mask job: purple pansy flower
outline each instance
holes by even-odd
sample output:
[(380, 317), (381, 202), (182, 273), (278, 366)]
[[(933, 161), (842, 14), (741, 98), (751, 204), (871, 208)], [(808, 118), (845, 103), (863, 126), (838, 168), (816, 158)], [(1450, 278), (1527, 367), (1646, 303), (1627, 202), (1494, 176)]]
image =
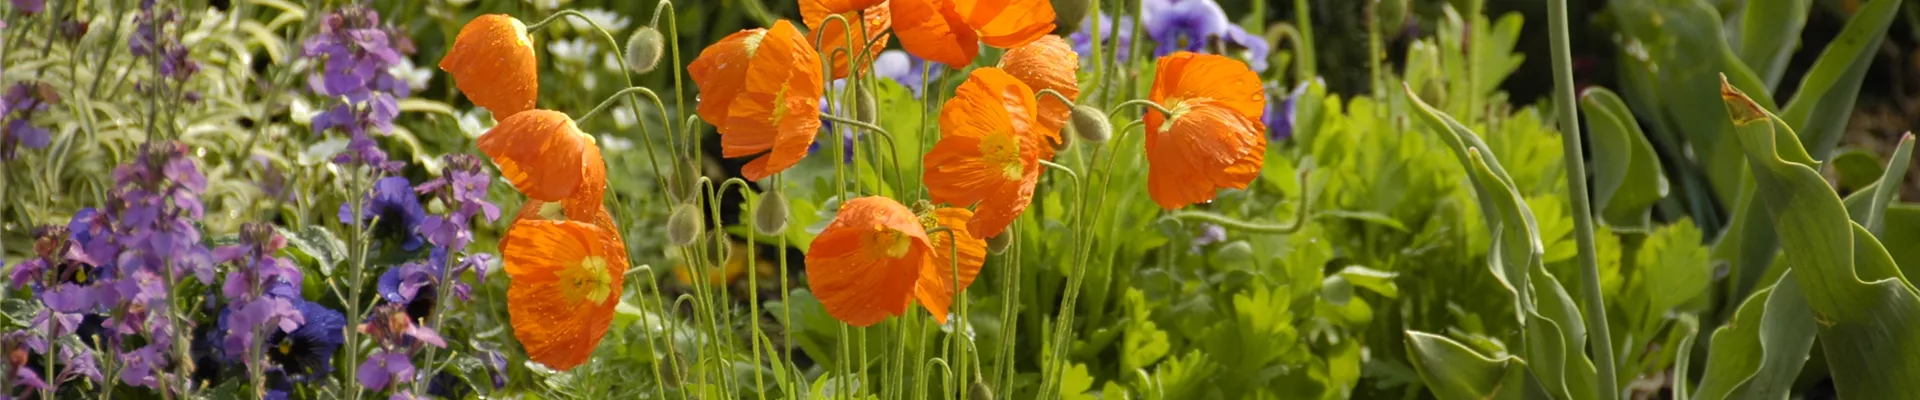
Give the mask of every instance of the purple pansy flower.
[[(414, 188), (406, 178), (396, 176), (383, 178), (375, 182), (371, 191), (363, 201), (361, 215), (363, 221), (371, 220), (376, 222), (373, 230), (376, 237), (400, 239), (402, 248), (407, 251), (417, 250), (422, 244), (423, 239), (416, 231), (426, 217), (425, 212), (414, 192)], [(353, 224), (353, 214), (350, 204), (342, 204), (337, 214), (338, 219), (344, 224)]]
[(1128, 59), (1131, 54), (1131, 46), (1134, 27), (1134, 20), (1130, 17), (1123, 16), (1117, 20), (1103, 13), (1088, 16), (1086, 20), (1080, 24), (1080, 29), (1070, 36), (1075, 51), (1084, 62), (1094, 62), (1092, 48), (1093, 43), (1092, 32), (1092, 22), (1095, 17), (1099, 19), (1103, 45), (1111, 45), (1113, 41), (1118, 40), (1118, 51), (1114, 53), (1115, 59), (1122, 60)]
[(1200, 226), (1201, 233), (1194, 238), (1190, 245), (1190, 252), (1198, 255), (1203, 247), (1216, 243), (1224, 242), (1226, 239), (1226, 230), (1222, 226), (1210, 223), (1202, 223)]
[(419, 320), (430, 316), (437, 301), (436, 282), (440, 280), (443, 270), (439, 261), (431, 262), (411, 262), (389, 269), (378, 278), (376, 288), (384, 302), (404, 305), (409, 318)]
[(1221, 39), (1232, 49), (1244, 49), (1245, 53), (1240, 56), (1248, 61), (1252, 70), (1263, 73), (1269, 66), (1269, 58), (1271, 47), (1265, 38), (1252, 34), (1238, 25), (1229, 25)]
[(1285, 140), (1293, 137), (1298, 98), (1305, 94), (1306, 85), (1304, 82), (1284, 94), (1276, 87), (1269, 87), (1267, 91), (1272, 96), (1285, 96), (1277, 102), (1270, 98), (1261, 122), (1268, 126), (1270, 140)]
[(399, 383), (410, 382), (413, 378), (415, 368), (405, 352), (396, 350), (385, 349), (377, 350), (360, 365), (356, 377), (361, 384), (369, 389), (378, 391), (384, 389), (391, 383)]
[(1199, 52), (1205, 50), (1208, 40), (1225, 34), (1230, 23), (1221, 7), (1212, 0), (1143, 0), (1141, 18), (1147, 32), (1157, 44), (1155, 56), (1164, 56), (1180, 50)]
[(900, 50), (887, 50), (880, 53), (875, 59), (873, 65), (877, 76), (892, 80), (909, 90), (916, 98), (920, 98), (923, 84), (932, 84), (931, 79), (938, 79), (947, 68), (943, 64), (933, 63)]
[(309, 301), (297, 300), (294, 305), (298, 312), (305, 316), (305, 322), (297, 329), (286, 332), (277, 332), (269, 336), (266, 342), (268, 348), (267, 357), (273, 364), (276, 371), (296, 382), (306, 382), (323, 378), (332, 372), (332, 360), (337, 349), (344, 341), (343, 329), (346, 323), (345, 317), (339, 312)]

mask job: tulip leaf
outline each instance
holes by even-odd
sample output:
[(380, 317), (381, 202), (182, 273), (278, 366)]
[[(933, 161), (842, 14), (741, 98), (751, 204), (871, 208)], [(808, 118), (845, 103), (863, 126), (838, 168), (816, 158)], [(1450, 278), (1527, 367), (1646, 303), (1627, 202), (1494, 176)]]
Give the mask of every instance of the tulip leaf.
[(1739, 55), (1741, 60), (1755, 71), (1766, 83), (1766, 87), (1772, 90), (1777, 87), (1783, 76), (1806, 22), (1811, 4), (1811, 0), (1753, 0), (1746, 3), (1741, 18), (1739, 44)]
[(1885, 171), (1878, 156), (1866, 150), (1860, 149), (1853, 149), (1839, 153), (1829, 162), (1838, 178), (1839, 187), (1857, 194), (1878, 180)]
[(1599, 210), (1603, 221), (1618, 229), (1628, 231), (1642, 231), (1651, 228), (1650, 213), (1651, 207), (1668, 193), (1669, 185), (1657, 155), (1632, 113), (1618, 95), (1604, 88), (1594, 88), (1584, 92), (1580, 100), (1582, 113), (1587, 116), (1593, 157), (1593, 186), (1594, 208)]
[(1842, 200), (1812, 166), (1815, 162), (1790, 126), (1729, 85), (1722, 85), (1722, 97), (1753, 171), (1756, 197), (1761, 199), (1780, 239), (1787, 264), (1805, 292), (1804, 297), (1817, 322), (1820, 337), (1838, 394), (1844, 398), (1920, 398), (1920, 387), (1910, 383), (1920, 379), (1920, 342), (1912, 339), (1920, 336), (1920, 294), (1904, 276), (1882, 245), (1867, 228), (1849, 219)]
[(1815, 160), (1825, 160), (1837, 145), (1851, 116), (1866, 74), (1892, 21), (1899, 13), (1900, 0), (1874, 0), (1859, 8), (1848, 21), (1843, 30), (1823, 51), (1813, 66), (1803, 78), (1793, 98), (1779, 113), (1780, 119), (1799, 133), (1801, 144)]
[(1755, 291), (1737, 310), (1732, 318), (1713, 333), (1705, 373), (1698, 388), (1693, 391), (1693, 400), (1745, 399), (1752, 398), (1784, 398), (1801, 369), (1814, 342), (1817, 325), (1802, 296), (1798, 283), (1789, 271), (1776, 285)]
[(1521, 359), (1508, 355), (1497, 357), (1487, 357), (1464, 345), (1446, 337), (1417, 331), (1408, 331), (1407, 336), (1407, 349), (1418, 372), (1436, 398), (1443, 400), (1523, 399), (1526, 385), (1526, 365)]

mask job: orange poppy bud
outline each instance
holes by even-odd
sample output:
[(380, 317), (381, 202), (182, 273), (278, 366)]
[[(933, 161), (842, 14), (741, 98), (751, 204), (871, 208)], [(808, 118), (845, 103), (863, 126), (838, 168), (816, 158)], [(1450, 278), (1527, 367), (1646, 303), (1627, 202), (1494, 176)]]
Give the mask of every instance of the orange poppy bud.
[[(924, 218), (921, 223), (927, 228), (945, 227), (949, 231), (931, 233), (927, 235), (931, 245), (931, 251), (921, 271), (921, 278), (916, 285), (915, 294), (920, 303), (942, 324), (946, 323), (948, 311), (954, 299), (956, 289), (962, 291), (974, 281), (983, 266), (987, 252), (987, 242), (969, 233), (967, 226), (974, 216), (974, 212), (961, 208), (946, 207), (934, 210), (930, 218)], [(956, 266), (958, 282), (957, 289), (953, 283), (956, 276)]]
[(979, 43), (1005, 49), (1016, 48), (1039, 39), (1054, 30), (1055, 13), (1049, 0), (893, 0), (894, 15), (902, 44), (906, 51), (922, 58), (956, 67), (968, 66), (977, 55)]
[(502, 244), (505, 271), (511, 279), (508, 295), (509, 317), (516, 339), (520, 341), (531, 359), (558, 370), (568, 370), (586, 361), (608, 329), (621, 295), (627, 261), (625, 247), (617, 233), (597, 225), (583, 222), (521, 219), (515, 222)]
[(533, 108), (538, 94), (538, 69), (535, 51), (525, 25), (515, 18), (502, 14), (489, 14), (477, 17), (464, 26), (456, 37), (452, 47), (439, 64), (439, 68), (453, 76), (456, 85), (474, 104), (487, 109), (497, 118), (503, 118)]
[[(1001, 59), (999, 67), (1036, 91), (1051, 89), (1077, 102), (1079, 91), (1076, 74), (1079, 64), (1078, 56), (1066, 40), (1054, 35), (1046, 35), (1037, 40), (1009, 51)], [(1072, 105), (1050, 95), (1038, 96), (1039, 110), (1040, 136), (1043, 140), (1040, 159), (1052, 159), (1055, 147), (1059, 147), (1065, 143), (1060, 131), (1068, 123)]]
[(974, 70), (956, 91), (955, 97), (943, 106), (939, 120), (942, 136), (924, 159), (925, 167), (924, 181), (932, 201), (962, 207), (975, 206), (976, 217), (968, 224), (969, 231), (980, 237), (998, 236), (1029, 205), (1040, 171), (1039, 156), (1042, 152), (1038, 137), (1037, 106), (1031, 89), (1002, 70), (989, 67)]
[(904, 314), (920, 280), (931, 246), (921, 222), (907, 207), (889, 198), (875, 196), (853, 199), (843, 205), (833, 221), (811, 243), (807, 256), (807, 278), (813, 292), (831, 316), (854, 326), (870, 326), (888, 317)]
[(758, 180), (796, 165), (806, 154), (820, 126), (819, 100), (823, 92), (819, 55), (789, 21), (780, 20), (770, 29), (755, 29), (738, 32), (705, 49), (689, 67), (689, 74), (701, 91), (697, 113), (721, 134), (722, 156), (729, 158), (758, 156), (742, 168), (742, 175), (752, 180)]
[(1148, 98), (1172, 112), (1170, 116), (1151, 110), (1144, 116), (1147, 135), (1145, 142), (1149, 164), (1148, 185), (1151, 198), (1165, 209), (1171, 210), (1212, 200), (1219, 188), (1243, 189), (1258, 175), (1264, 159), (1267, 141), (1260, 118), (1265, 107), (1265, 94), (1257, 75), (1241, 62), (1223, 56), (1178, 52), (1158, 60), (1155, 80)]
[[(799, 2), (805, 24), (813, 29), (808, 41), (818, 41), (818, 54), (832, 58), (833, 64), (830, 72), (834, 79), (846, 78), (850, 70), (867, 70), (878, 55), (886, 46), (890, 37), (888, 33), (892, 26), (892, 13), (887, 0), (876, 1), (866, 0), (851, 1), (843, 0), (803, 0)], [(833, 14), (840, 14), (845, 18), (846, 26), (838, 22), (827, 23), (826, 19)], [(849, 67), (848, 59), (860, 56), (861, 64)], [(861, 46), (870, 42), (865, 57), (858, 54)], [(864, 7), (856, 8), (842, 8), (858, 5), (854, 3), (872, 3)], [(852, 32), (853, 47), (849, 47), (849, 31)], [(860, 25), (864, 22), (864, 32)]]
[(606, 184), (605, 164), (596, 142), (591, 136), (580, 131), (569, 117), (562, 113), (548, 110), (531, 110), (509, 116), (478, 139), (478, 146), (500, 169), (502, 176), (530, 198), (551, 202), (557, 202), (578, 195), (590, 201), (577, 201), (575, 207), (582, 212), (592, 210), (586, 204), (598, 205)]

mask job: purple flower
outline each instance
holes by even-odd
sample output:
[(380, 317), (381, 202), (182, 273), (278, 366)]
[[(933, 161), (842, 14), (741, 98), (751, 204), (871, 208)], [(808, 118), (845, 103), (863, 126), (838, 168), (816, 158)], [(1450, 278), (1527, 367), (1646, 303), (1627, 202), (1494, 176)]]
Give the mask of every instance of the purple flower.
[(928, 61), (899, 50), (885, 50), (876, 57), (873, 64), (877, 76), (893, 80), (909, 90), (916, 99), (920, 97), (923, 84), (932, 84), (931, 79), (938, 79), (947, 68), (942, 64), (934, 63), (930, 65)]
[(1103, 13), (1086, 17), (1086, 22), (1081, 22), (1079, 30), (1070, 36), (1075, 51), (1080, 55), (1080, 59), (1086, 62), (1094, 62), (1092, 48), (1093, 43), (1092, 32), (1092, 20), (1097, 17), (1100, 22), (1102, 45), (1109, 45), (1118, 39), (1118, 51), (1114, 53), (1115, 59), (1123, 60), (1128, 59), (1131, 54), (1131, 46), (1134, 27), (1134, 20), (1130, 17), (1122, 17), (1116, 21), (1112, 18)]
[(297, 329), (285, 332), (277, 332), (269, 336), (266, 342), (268, 346), (267, 359), (273, 363), (275, 370), (299, 382), (306, 382), (323, 378), (332, 372), (332, 360), (338, 347), (344, 342), (343, 329), (346, 323), (344, 316), (339, 312), (309, 301), (297, 300), (294, 307), (305, 317), (305, 322)]
[(386, 388), (389, 383), (400, 383), (412, 381), (415, 369), (407, 354), (402, 351), (388, 349), (377, 350), (364, 362), (360, 365), (356, 377), (361, 384), (369, 389), (377, 391)]
[(491, 176), (485, 168), (485, 163), (478, 157), (468, 154), (450, 154), (443, 157), (446, 167), (443, 171), (443, 175), (414, 188), (415, 192), (436, 196), (445, 204), (454, 205), (450, 216), (459, 220), (469, 220), (476, 216), (482, 217), (489, 223), (498, 220), (500, 211), (497, 206), (486, 200), (487, 191), (492, 181)]
[(11, 3), (15, 9), (27, 14), (36, 14), (42, 12), (44, 9), (44, 0), (12, 0)]
[(1230, 25), (1221, 39), (1233, 49), (1245, 49), (1245, 54), (1240, 55), (1250, 63), (1250, 68), (1257, 72), (1264, 72), (1269, 66), (1268, 60), (1271, 49), (1271, 45), (1262, 37), (1250, 33), (1238, 25)]
[[(131, 163), (117, 167), (113, 174), (116, 182), (116, 197), (121, 208), (119, 228), (116, 233), (123, 248), (115, 262), (126, 276), (133, 277), (136, 270), (144, 270), (154, 276), (165, 276), (163, 267), (171, 267), (180, 273), (190, 273), (204, 283), (211, 283), (214, 273), (211, 253), (200, 244), (200, 232), (192, 224), (204, 216), (198, 193), (205, 190), (206, 180), (187, 153), (186, 145), (176, 142), (157, 142), (142, 146), (139, 157)], [(122, 295), (132, 295), (123, 289)]]
[(53, 87), (46, 83), (22, 81), (8, 88), (0, 98), (0, 161), (12, 160), (18, 148), (22, 147), (34, 149), (46, 148), (51, 142), (51, 135), (47, 129), (33, 125), (31, 121), (36, 113), (45, 110), (51, 105), (59, 102), (60, 97)]
[[(404, 250), (409, 251), (417, 250), (422, 244), (422, 238), (416, 231), (426, 216), (410, 182), (405, 177), (388, 177), (377, 180), (363, 202), (361, 214), (363, 221), (370, 220), (376, 221), (373, 230), (376, 237), (399, 239)], [(342, 204), (337, 216), (344, 225), (354, 223), (350, 204)]]
[(1148, 34), (1157, 44), (1155, 56), (1164, 56), (1179, 50), (1199, 52), (1204, 50), (1209, 40), (1225, 34), (1230, 23), (1221, 7), (1212, 0), (1143, 0), (1141, 18)]
[(157, 389), (159, 385), (159, 377), (155, 376), (164, 365), (165, 361), (162, 355), (165, 348), (161, 343), (153, 343), (130, 352), (121, 354), (118, 361), (121, 369), (119, 373), (121, 382), (127, 385), (153, 388)]
[(1261, 121), (1268, 127), (1270, 140), (1283, 140), (1290, 139), (1294, 134), (1294, 127), (1298, 98), (1305, 94), (1306, 85), (1304, 82), (1284, 95), (1276, 87), (1269, 87), (1267, 91), (1275, 96), (1285, 96), (1279, 101), (1270, 100)]
[(381, 24), (377, 11), (357, 5), (348, 5), (324, 17), (320, 32), (303, 43), (301, 55), (314, 59), (319, 65), (308, 77), (308, 88), (317, 95), (342, 100), (314, 118), (312, 126), (316, 135), (331, 130), (344, 130), (350, 137), (348, 150), (335, 157), (334, 162), (343, 165), (365, 165), (390, 173), (398, 169), (398, 162), (389, 162), (369, 133), (388, 134), (399, 111), (398, 102), (411, 94), (411, 88), (402, 77), (392, 71), (406, 55), (414, 51), (413, 45), (404, 34), (395, 34), (392, 27)]
[(377, 291), (385, 302), (404, 305), (409, 318), (420, 320), (431, 315), (437, 299), (436, 283), (441, 279), (443, 270), (440, 263), (436, 262), (411, 262), (389, 269), (380, 276), (377, 282)]
[(1201, 223), (1201, 233), (1195, 237), (1190, 245), (1190, 252), (1197, 254), (1204, 247), (1216, 243), (1224, 242), (1226, 239), (1226, 230), (1221, 226), (1210, 223)]

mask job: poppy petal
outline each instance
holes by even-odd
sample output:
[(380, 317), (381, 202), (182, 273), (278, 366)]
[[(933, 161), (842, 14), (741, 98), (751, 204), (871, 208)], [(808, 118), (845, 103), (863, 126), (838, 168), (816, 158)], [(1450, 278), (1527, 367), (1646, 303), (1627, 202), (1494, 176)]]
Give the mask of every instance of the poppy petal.
[(967, 225), (973, 218), (973, 212), (960, 208), (947, 207), (935, 210), (933, 215), (939, 226), (948, 228), (950, 232), (934, 233), (928, 235), (932, 248), (931, 254), (921, 270), (921, 276), (915, 288), (915, 297), (942, 324), (946, 323), (948, 311), (954, 299), (956, 271), (957, 266), (958, 290), (964, 291), (975, 279), (983, 266), (987, 252), (985, 240), (974, 236), (967, 229)]
[[(891, 35), (886, 32), (892, 28), (892, 12), (888, 1), (882, 0), (862, 9), (834, 11), (834, 0), (803, 0), (801, 4), (801, 11), (806, 24), (814, 30), (808, 41), (820, 44), (816, 49), (820, 55), (832, 58), (833, 64), (830, 72), (834, 79), (845, 78), (851, 70), (866, 71), (887, 44)], [(853, 35), (854, 46), (871, 42), (860, 65), (850, 68), (848, 62), (851, 56), (860, 56), (855, 48), (848, 46), (849, 26), (838, 22), (825, 23), (829, 15), (841, 14), (848, 24), (860, 24), (864, 19), (865, 27), (852, 26), (852, 31), (866, 33)], [(876, 32), (882, 32), (875, 36), (867, 36)]]
[(530, 110), (509, 116), (479, 138), (478, 145), (496, 164), (505, 178), (528, 197), (546, 201), (559, 201), (570, 196), (584, 184), (603, 187), (605, 183), (604, 163), (601, 159), (594, 139), (580, 131), (569, 117), (559, 112), (547, 110)]
[(1220, 103), (1257, 122), (1264, 114), (1266, 99), (1264, 88), (1261, 84), (1258, 75), (1243, 62), (1224, 56), (1186, 52), (1176, 52), (1157, 61), (1155, 81), (1149, 94), (1149, 100), (1165, 105), (1178, 99), (1209, 99)]
[(766, 33), (767, 29), (749, 29), (734, 33), (702, 50), (701, 54), (688, 65), (689, 76), (700, 90), (696, 112), (702, 120), (715, 124), (725, 121), (732, 101), (739, 95), (745, 85), (749, 62), (756, 49)]
[(559, 370), (567, 370), (585, 362), (606, 332), (620, 297), (626, 265), (624, 245), (619, 242), (618, 235), (593, 224), (568, 221), (523, 221), (516, 222), (502, 248), (506, 271), (512, 280), (508, 292), (509, 317), (516, 337), (533, 360)]
[[(1080, 59), (1068, 42), (1058, 36), (1048, 35), (1033, 42), (1008, 51), (1001, 59), (1000, 68), (1029, 86), (1036, 92), (1051, 89), (1072, 100), (1078, 100), (1079, 89), (1076, 74)], [(1061, 130), (1070, 119), (1071, 105), (1051, 96), (1039, 96), (1039, 120), (1042, 142), (1040, 159), (1052, 159), (1054, 147), (1062, 143)]]
[(1147, 125), (1151, 127), (1160, 127), (1149, 133), (1146, 139), (1147, 156), (1150, 166), (1148, 178), (1149, 195), (1163, 208), (1171, 210), (1212, 200), (1219, 188), (1244, 189), (1258, 174), (1263, 161), (1267, 142), (1259, 123), (1218, 102), (1201, 102), (1182, 106), (1179, 116), (1163, 126), (1157, 112), (1149, 112)]
[(1003, 231), (1030, 203), (1033, 186), (1037, 184), (1039, 145), (1034, 137), (1036, 105), (1031, 89), (998, 68), (979, 68), (957, 89), (955, 97), (944, 105), (940, 117), (942, 137), (924, 159), (926, 170), (924, 179), (932, 201), (964, 207), (978, 205), (976, 218), (970, 224), (970, 230), (980, 236), (991, 237)]
[(835, 219), (811, 244), (807, 256), (807, 278), (812, 291), (833, 317), (854, 326), (870, 326), (888, 317), (905, 314), (930, 246), (923, 227), (911, 211), (894, 200), (882, 197), (865, 197), (852, 200), (843, 205)]
[(466, 24), (457, 35), (451, 48), (439, 64), (440, 69), (452, 75), (456, 85), (474, 104), (487, 109), (497, 118), (509, 116), (534, 108), (538, 91), (538, 69), (536, 53), (526, 27), (521, 21), (503, 14), (489, 14), (477, 17)]
[(905, 51), (915, 56), (952, 67), (961, 67), (970, 65), (978, 54), (978, 36), (954, 7), (953, 0), (891, 0), (895, 30)]
[(1016, 48), (1039, 39), (1055, 29), (1056, 14), (1049, 0), (950, 0), (958, 14), (978, 33), (980, 40), (990, 46), (1006, 49)]
[(824, 92), (817, 54), (793, 25), (784, 20), (776, 23), (761, 41), (750, 62), (743, 89), (728, 111), (728, 118), (719, 128), (722, 139), (722, 156), (727, 157), (743, 157), (766, 153), (743, 166), (742, 175), (751, 180), (759, 180), (797, 164), (806, 154), (820, 127), (819, 100)]

